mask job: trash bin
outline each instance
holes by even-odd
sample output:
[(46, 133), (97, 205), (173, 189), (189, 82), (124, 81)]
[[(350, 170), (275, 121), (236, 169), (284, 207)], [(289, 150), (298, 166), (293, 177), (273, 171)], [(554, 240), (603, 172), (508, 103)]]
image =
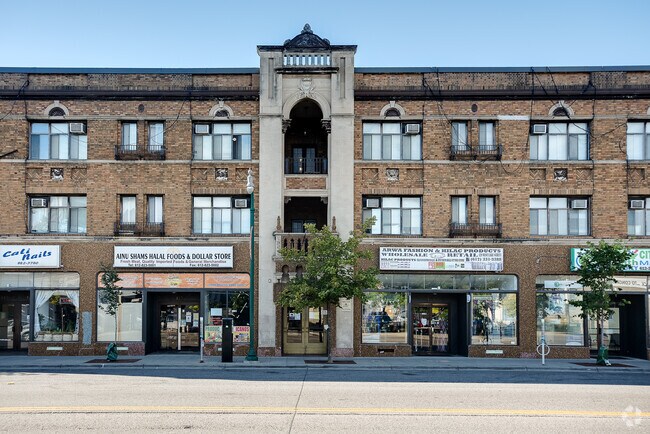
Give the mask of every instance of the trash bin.
[(233, 318), (224, 318), (222, 324), (222, 362), (233, 362)]

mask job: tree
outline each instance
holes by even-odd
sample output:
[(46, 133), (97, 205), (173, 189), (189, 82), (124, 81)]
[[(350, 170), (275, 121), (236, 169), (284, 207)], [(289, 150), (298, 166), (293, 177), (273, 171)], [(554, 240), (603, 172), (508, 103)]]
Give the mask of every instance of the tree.
[[(613, 285), (616, 281), (614, 275), (625, 271), (628, 267), (627, 263), (633, 254), (620, 243), (609, 244), (602, 239), (598, 244), (588, 243), (588, 248), (583, 251), (578, 259), (578, 273), (580, 277), (578, 282), (583, 288), (580, 299), (569, 301), (569, 304), (582, 308), (581, 318), (593, 318), (597, 324), (597, 344), (599, 351), (598, 363), (607, 364), (604, 342), (604, 322), (610, 318), (615, 311), (611, 308), (612, 296), (616, 293)], [(627, 300), (623, 300), (619, 302), (627, 305)]]
[(122, 279), (112, 267), (101, 264), (102, 274), (101, 281), (103, 289), (100, 294), (100, 302), (99, 307), (114, 318), (114, 342), (110, 344), (107, 349), (107, 358), (109, 361), (113, 361), (117, 359), (117, 334), (118, 330), (117, 319), (117, 315), (121, 301), (121, 292), (122, 288), (116, 284)]
[(378, 287), (380, 283), (377, 276), (378, 270), (373, 267), (362, 267), (359, 262), (373, 258), (372, 251), (360, 249), (360, 245), (366, 233), (374, 223), (374, 219), (368, 219), (360, 230), (351, 232), (349, 237), (345, 242), (327, 226), (317, 230), (314, 224), (305, 225), (307, 233), (310, 234), (309, 248), (303, 251), (286, 248), (281, 250), (282, 257), (289, 262), (303, 265), (303, 273), (292, 278), (280, 293), (279, 298), (280, 305), (301, 310), (310, 307), (327, 306), (327, 347), (328, 363), (332, 363), (330, 343), (330, 335), (332, 316), (331, 309), (339, 306), (340, 299), (360, 298), (363, 302), (366, 298), (365, 290)]

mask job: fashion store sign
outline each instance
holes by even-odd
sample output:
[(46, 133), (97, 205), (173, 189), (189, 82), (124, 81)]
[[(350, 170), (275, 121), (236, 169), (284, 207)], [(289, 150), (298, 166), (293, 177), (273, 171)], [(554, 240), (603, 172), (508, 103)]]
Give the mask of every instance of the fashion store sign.
[[(639, 248), (641, 249), (630, 249), (629, 251), (632, 255), (630, 259), (627, 262), (628, 267), (623, 272), (650, 272), (650, 249)], [(579, 259), (585, 249), (575, 248), (571, 248), (571, 260), (570, 267), (573, 272), (580, 268)]]
[(380, 270), (447, 271), (503, 271), (503, 248), (447, 248), (433, 247), (429, 248), (411, 247), (380, 247)]
[(114, 246), (114, 267), (151, 268), (233, 268), (233, 246), (202, 246), (198, 247), (180, 246), (150, 246), (146, 247), (134, 246)]
[(60, 246), (56, 245), (4, 245), (0, 247), (0, 268), (60, 268)]

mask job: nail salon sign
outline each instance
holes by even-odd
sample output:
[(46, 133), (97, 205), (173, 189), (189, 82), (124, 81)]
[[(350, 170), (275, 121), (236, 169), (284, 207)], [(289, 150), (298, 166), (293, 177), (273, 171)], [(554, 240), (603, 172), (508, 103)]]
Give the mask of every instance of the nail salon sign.
[(61, 264), (60, 257), (60, 246), (56, 245), (2, 245), (0, 248), (0, 268), (60, 268)]

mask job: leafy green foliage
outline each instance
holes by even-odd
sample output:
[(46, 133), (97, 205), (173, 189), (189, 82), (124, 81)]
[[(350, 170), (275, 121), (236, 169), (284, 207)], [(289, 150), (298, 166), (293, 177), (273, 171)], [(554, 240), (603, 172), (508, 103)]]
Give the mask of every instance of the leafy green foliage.
[(368, 229), (372, 226), (373, 220), (369, 219), (359, 231), (353, 231), (345, 242), (327, 226), (317, 230), (313, 224), (305, 225), (309, 236), (309, 248), (307, 252), (299, 251), (287, 248), (281, 250), (282, 257), (289, 262), (302, 264), (304, 268), (304, 273), (291, 279), (280, 294), (279, 303), (283, 306), (289, 306), (299, 310), (309, 307), (338, 305), (341, 298), (350, 299), (354, 297), (364, 300), (366, 296), (364, 290), (378, 287), (380, 283), (377, 277), (378, 271), (373, 267), (360, 267), (360, 261), (373, 259), (372, 251), (360, 249), (360, 245)]

